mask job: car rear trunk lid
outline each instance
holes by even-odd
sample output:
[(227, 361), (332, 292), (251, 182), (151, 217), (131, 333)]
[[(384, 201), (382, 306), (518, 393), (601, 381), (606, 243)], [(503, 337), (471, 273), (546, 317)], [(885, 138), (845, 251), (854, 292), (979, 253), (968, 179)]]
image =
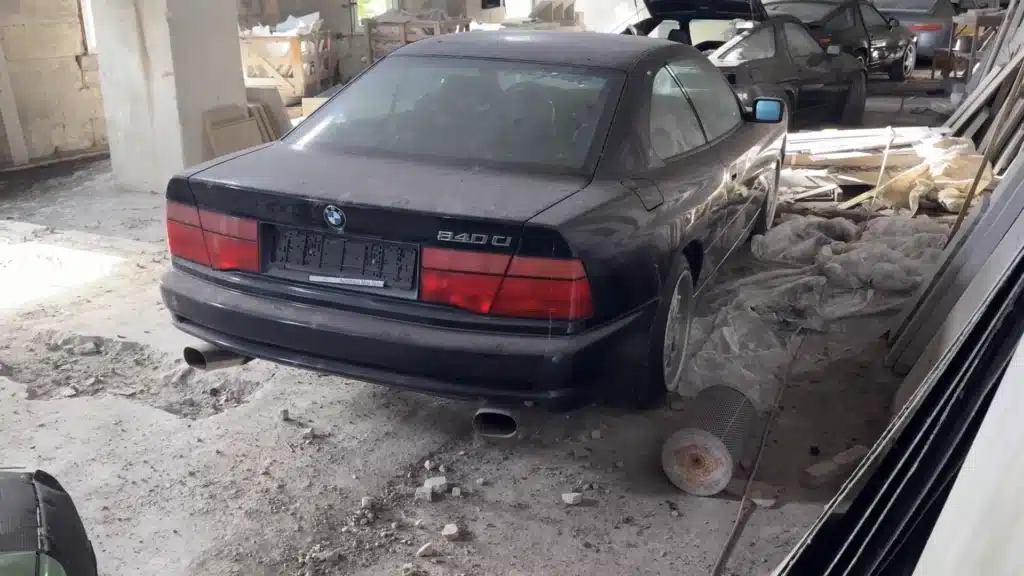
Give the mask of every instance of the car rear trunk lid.
[[(428, 165), (377, 158), (326, 155), (295, 151), (278, 144), (209, 168), (189, 178), (187, 189), (200, 214), (228, 215), (259, 224), (260, 273), (280, 280), (413, 299), (419, 295), (417, 282), (424, 247), (507, 254), (571, 257), (570, 250), (557, 231), (523, 227), (527, 220), (587, 185), (584, 177), (547, 176)], [(169, 194), (169, 201), (190, 200)]]

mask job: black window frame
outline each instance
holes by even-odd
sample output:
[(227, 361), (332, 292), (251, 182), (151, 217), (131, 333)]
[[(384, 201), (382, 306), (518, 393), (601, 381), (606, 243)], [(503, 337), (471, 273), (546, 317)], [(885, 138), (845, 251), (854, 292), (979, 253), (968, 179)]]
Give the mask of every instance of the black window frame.
[[(708, 145), (713, 145), (720, 142), (734, 133), (745, 123), (744, 108), (738, 96), (732, 86), (721, 72), (706, 59), (682, 58), (669, 60), (666, 64), (677, 83), (682, 89), (690, 102), (705, 135)], [(707, 68), (713, 70), (720, 78), (729, 91), (738, 111), (738, 119), (737, 123), (721, 134), (712, 139), (708, 137), (708, 132), (699, 110), (693, 101), (685, 85), (671, 67), (674, 63), (678, 64), (683, 63), (695, 65), (707, 72)]]

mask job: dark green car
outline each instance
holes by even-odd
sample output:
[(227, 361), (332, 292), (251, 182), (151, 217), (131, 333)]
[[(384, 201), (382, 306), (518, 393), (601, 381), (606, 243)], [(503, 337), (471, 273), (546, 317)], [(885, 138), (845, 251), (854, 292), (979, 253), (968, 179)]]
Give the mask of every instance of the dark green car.
[(45, 472), (20, 469), (0, 468), (0, 576), (97, 576), (97, 564), (92, 546), (72, 499), (55, 478)]

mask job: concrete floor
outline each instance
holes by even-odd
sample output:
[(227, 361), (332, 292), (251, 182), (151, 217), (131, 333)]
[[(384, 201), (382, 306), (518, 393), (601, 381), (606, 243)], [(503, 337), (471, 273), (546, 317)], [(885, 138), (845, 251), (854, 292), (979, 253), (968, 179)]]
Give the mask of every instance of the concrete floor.
[[(0, 438), (0, 463), (36, 466), (55, 474), (73, 495), (95, 543), (103, 575), (397, 574), (410, 561), (430, 575), (704, 574), (709, 571), (728, 536), (738, 508), (734, 499), (686, 497), (665, 480), (658, 461), (661, 442), (674, 428), (679, 414), (667, 408), (637, 415), (593, 407), (567, 415), (529, 414), (523, 438), (506, 442), (481, 442), (471, 432), (472, 406), (262, 363), (202, 375), (182, 366), (179, 350), (190, 339), (172, 329), (156, 289), (165, 266), (162, 194), (127, 194), (114, 187), (106, 161), (25, 173), (0, 181), (0, 279), (6, 305), (0, 306)], [(817, 337), (798, 357), (758, 478), (782, 490), (779, 508), (756, 510), (728, 567), (734, 575), (768, 574), (813, 521), (836, 485), (810, 491), (799, 486), (801, 469), (857, 443), (870, 444), (888, 421), (888, 400), (897, 383), (878, 366), (882, 318), (868, 318), (837, 340)], [(444, 475), (465, 493), (434, 503), (414, 503), (411, 493), (428, 475), (426, 460), (445, 468)], [(450, 522), (459, 522), (469, 534), (461, 542), (444, 542), (439, 530)], [(585, 506), (565, 507), (560, 494), (585, 487)], [(432, 541), (440, 554), (433, 558), (416, 558), (416, 549)], [(358, 507), (366, 495), (376, 500), (373, 519)], [(280, 410), (287, 409), (292, 421), (282, 421)]]

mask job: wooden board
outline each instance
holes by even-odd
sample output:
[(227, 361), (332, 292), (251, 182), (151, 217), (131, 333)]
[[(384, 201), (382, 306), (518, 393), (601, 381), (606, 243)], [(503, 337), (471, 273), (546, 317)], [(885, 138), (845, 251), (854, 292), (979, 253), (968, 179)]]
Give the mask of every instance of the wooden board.
[(308, 97), (302, 99), (302, 116), (307, 117), (309, 116), (324, 103), (328, 100), (328, 98), (318, 97)]
[(275, 140), (273, 128), (270, 126), (265, 114), (263, 112), (261, 104), (249, 104), (249, 108), (250, 116), (256, 120), (261, 136), (263, 143)]
[(29, 156), (19, 115), (17, 108), (7, 61), (4, 53), (2, 44), (0, 44), (0, 118), (2, 122), (13, 165), (19, 165), (28, 164)]
[(211, 127), (210, 132), (211, 143), (215, 157), (219, 157), (263, 143), (263, 138), (258, 125), (258, 121), (254, 118), (248, 118), (244, 120)]
[(282, 136), (291, 130), (292, 126), (280, 92), (275, 87), (261, 86), (252, 86), (246, 85), (246, 95), (247, 101), (262, 103), (265, 107), (265, 111), (278, 137)]
[(1021, 150), (1024, 143), (1024, 124), (1020, 124), (1017, 129), (1001, 152), (994, 167), (994, 173), (1001, 176), (1004, 171)]
[[(990, 126), (985, 135), (978, 149), (979, 152), (984, 153), (990, 145), (994, 145), (997, 152), (1012, 133), (1012, 128), (1010, 131), (1002, 130), (996, 126)], [(1024, 116), (1024, 100), (1018, 100), (1014, 103), (1012, 103), (1013, 107), (1006, 118), (1001, 124), (1008, 127), (1019, 126)], [(997, 141), (993, 141), (999, 132), (1003, 132)]]

